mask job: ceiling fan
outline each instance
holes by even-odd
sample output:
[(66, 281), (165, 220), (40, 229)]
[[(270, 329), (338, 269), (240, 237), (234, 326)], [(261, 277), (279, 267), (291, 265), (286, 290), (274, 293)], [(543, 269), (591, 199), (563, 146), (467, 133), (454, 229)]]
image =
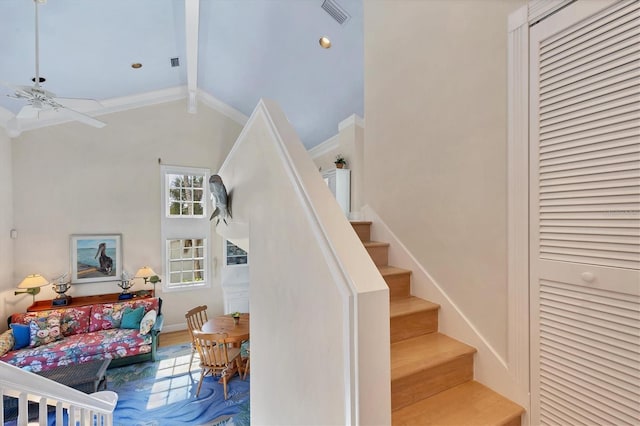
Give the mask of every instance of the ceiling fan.
[(87, 103), (91, 103), (94, 107), (101, 105), (98, 101), (89, 99), (71, 98), (59, 98), (53, 93), (42, 88), (40, 84), (46, 80), (39, 75), (39, 15), (38, 10), (39, 4), (44, 4), (48, 0), (33, 0), (35, 5), (35, 76), (32, 80), (35, 84), (32, 86), (17, 86), (2, 82), (1, 83), (15, 92), (7, 96), (12, 98), (26, 101), (28, 105), (25, 106), (17, 113), (16, 118), (21, 119), (38, 119), (42, 111), (64, 111), (75, 120), (94, 127), (101, 128), (107, 124), (88, 115), (64, 105), (70, 101)]

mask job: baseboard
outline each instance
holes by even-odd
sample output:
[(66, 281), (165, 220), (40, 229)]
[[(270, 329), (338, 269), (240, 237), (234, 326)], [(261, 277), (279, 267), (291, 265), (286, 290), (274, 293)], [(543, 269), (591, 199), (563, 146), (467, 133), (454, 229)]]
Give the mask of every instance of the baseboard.
[(182, 324), (177, 324), (167, 325), (163, 326), (162, 331), (163, 332), (173, 332), (178, 331), (187, 330), (187, 328), (186, 323), (180, 323)]

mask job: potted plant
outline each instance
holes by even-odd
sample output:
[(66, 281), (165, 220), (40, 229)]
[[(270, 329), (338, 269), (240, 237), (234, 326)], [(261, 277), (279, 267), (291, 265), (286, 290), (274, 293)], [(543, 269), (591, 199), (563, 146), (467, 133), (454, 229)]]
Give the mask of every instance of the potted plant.
[(231, 313), (235, 325), (239, 324), (240, 316), (240, 312), (236, 312), (238, 311)]
[(343, 155), (342, 154), (338, 154), (334, 162), (336, 166), (336, 168), (342, 169), (345, 165), (346, 167), (346, 161)]

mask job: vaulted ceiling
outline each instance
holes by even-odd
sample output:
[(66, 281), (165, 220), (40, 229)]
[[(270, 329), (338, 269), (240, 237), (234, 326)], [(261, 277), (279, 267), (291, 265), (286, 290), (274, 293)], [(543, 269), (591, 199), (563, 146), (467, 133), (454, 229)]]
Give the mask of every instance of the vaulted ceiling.
[[(338, 123), (354, 113), (363, 116), (363, 35), (362, 0), (334, 0), (351, 17), (342, 25), (322, 8), (323, 0), (160, 0), (48, 0), (39, 6), (40, 36), (40, 74), (46, 78), (43, 87), (61, 97), (96, 99), (106, 105), (113, 105), (114, 100), (147, 94), (149, 98), (173, 88), (197, 84), (197, 89), (249, 116), (260, 98), (270, 98), (279, 102), (306, 146), (310, 148), (337, 133)], [(0, 0), (0, 80), (15, 85), (31, 85), (35, 72), (35, 53), (34, 0)], [(12, 90), (0, 85), (0, 115), (6, 122), (14, 117), (26, 103), (6, 96)], [(328, 36), (333, 44), (329, 50), (321, 48), (318, 41), (321, 36)], [(187, 69), (196, 70), (194, 56), (187, 61), (188, 51), (197, 52), (197, 74)], [(171, 67), (171, 58), (179, 58), (180, 66)], [(142, 68), (132, 69), (132, 63), (142, 63)], [(194, 26), (185, 21), (198, 22), (197, 32)], [(100, 115), (100, 109), (88, 113)]]

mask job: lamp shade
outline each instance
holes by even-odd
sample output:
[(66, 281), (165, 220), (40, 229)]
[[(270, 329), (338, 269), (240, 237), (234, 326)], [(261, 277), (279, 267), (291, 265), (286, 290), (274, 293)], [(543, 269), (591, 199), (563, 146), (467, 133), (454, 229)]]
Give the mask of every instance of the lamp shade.
[(144, 266), (138, 270), (136, 274), (136, 278), (148, 278), (152, 276), (157, 275), (150, 267), (146, 266)]
[(18, 288), (25, 289), (38, 288), (46, 285), (49, 283), (44, 277), (39, 274), (31, 274), (27, 276), (19, 283)]

